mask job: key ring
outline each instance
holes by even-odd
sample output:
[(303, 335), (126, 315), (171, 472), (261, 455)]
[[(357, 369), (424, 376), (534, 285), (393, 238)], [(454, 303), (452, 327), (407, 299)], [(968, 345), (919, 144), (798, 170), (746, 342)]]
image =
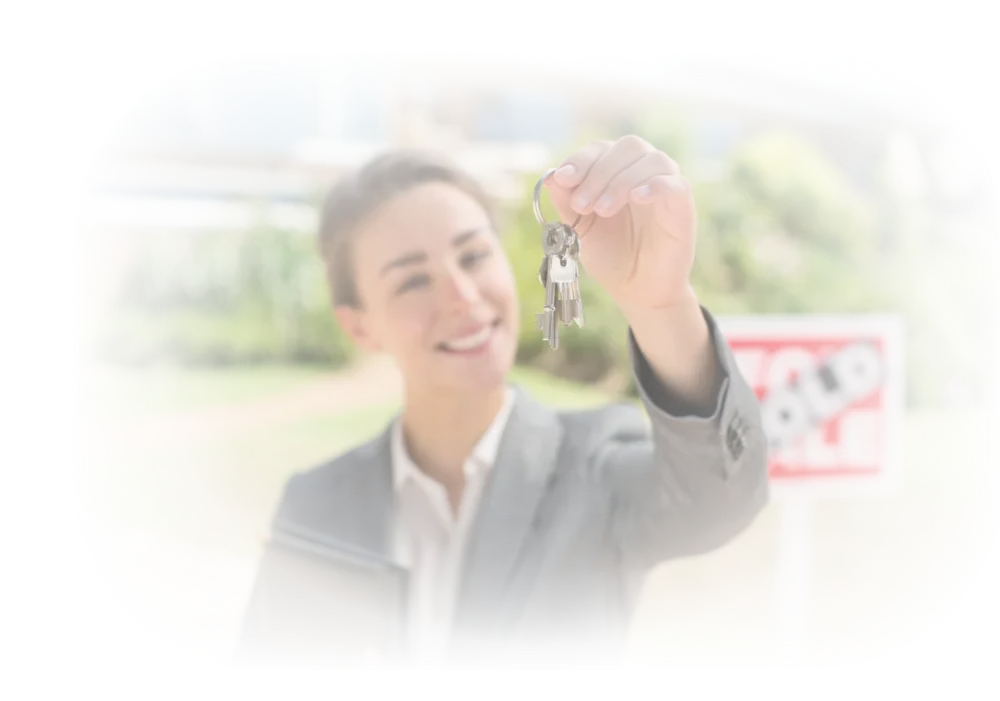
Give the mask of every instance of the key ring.
[[(553, 224), (546, 221), (541, 213), (540, 200), (541, 187), (545, 179), (557, 170), (556, 168), (550, 168), (542, 174), (541, 178), (537, 182), (534, 189), (533, 202), (533, 209), (536, 219), (545, 230), (549, 231), (560, 226), (560, 224)], [(583, 215), (578, 215), (576, 220), (570, 228), (575, 234), (575, 229)]]

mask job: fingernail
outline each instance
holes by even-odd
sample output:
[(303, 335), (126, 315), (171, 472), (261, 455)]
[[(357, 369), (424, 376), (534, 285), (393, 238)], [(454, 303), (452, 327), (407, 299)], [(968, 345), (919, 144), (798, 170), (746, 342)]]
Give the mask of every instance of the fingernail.
[(601, 197), (597, 202), (595, 206), (595, 210), (599, 212), (603, 212), (607, 210), (610, 206), (612, 202), (611, 196), (606, 194)]
[(650, 196), (651, 190), (648, 185), (641, 185), (633, 189), (632, 193), (637, 197), (642, 198)]
[(572, 178), (576, 173), (576, 167), (571, 164), (567, 164), (562, 166), (555, 171), (555, 175), (559, 177), (564, 179), (568, 178)]
[(573, 200), (572, 204), (574, 209), (579, 212), (586, 208), (589, 203), (589, 199), (585, 195), (581, 194), (576, 196)]

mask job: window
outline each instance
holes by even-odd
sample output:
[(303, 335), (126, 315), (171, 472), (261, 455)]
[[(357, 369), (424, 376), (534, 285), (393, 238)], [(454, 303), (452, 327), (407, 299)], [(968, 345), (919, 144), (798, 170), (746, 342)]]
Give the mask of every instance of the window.
[(297, 141), (312, 134), (315, 129), (315, 103), (317, 68), (316, 58), (310, 57), (275, 56), (223, 61), (210, 67), (213, 71), (213, 86), (212, 94), (217, 122), (216, 132), (219, 145), (250, 150), (283, 150), (289, 148)]
[(296, 142), (316, 136), (319, 128), (319, 99), (313, 78), (298, 65), (244, 65), (197, 75), (187, 74), (177, 82), (162, 89), (126, 119), (115, 144), (138, 152), (194, 152), (212, 155), (221, 153), (260, 154), (276, 154), (291, 150)]
[(712, 159), (725, 158), (731, 148), (743, 137), (744, 129), (742, 124), (734, 120), (709, 114), (703, 114), (696, 117), (697, 129), (696, 148), (698, 157)]
[(499, 86), (485, 86), (476, 93), (475, 137), (487, 141), (538, 141), (561, 144), (569, 141), (573, 134), (574, 119), (571, 98), (557, 89), (540, 85), (508, 84)]
[(474, 134), (476, 138), (485, 141), (506, 141), (511, 139), (510, 130), (510, 116), (506, 92), (494, 86), (486, 86), (476, 90), (475, 101), (475, 112)]
[(189, 89), (187, 75), (183, 75), (166, 84), (159, 87), (131, 110), (122, 116), (122, 123), (115, 138), (121, 146), (167, 146), (184, 143), (196, 143), (199, 139), (198, 129), (188, 109)]
[(366, 58), (347, 58), (341, 59), (344, 63), (343, 97), (344, 101), (344, 138), (377, 141), (385, 136), (385, 121), (383, 112), (385, 75), (382, 60)]

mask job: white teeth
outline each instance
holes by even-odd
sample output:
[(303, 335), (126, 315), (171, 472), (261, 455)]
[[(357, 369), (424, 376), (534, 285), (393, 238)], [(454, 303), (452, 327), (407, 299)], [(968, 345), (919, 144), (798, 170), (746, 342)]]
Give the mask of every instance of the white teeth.
[(448, 350), (459, 351), (464, 351), (473, 349), (485, 343), (489, 338), (492, 332), (492, 327), (487, 326), (474, 334), (451, 340), (443, 344)]

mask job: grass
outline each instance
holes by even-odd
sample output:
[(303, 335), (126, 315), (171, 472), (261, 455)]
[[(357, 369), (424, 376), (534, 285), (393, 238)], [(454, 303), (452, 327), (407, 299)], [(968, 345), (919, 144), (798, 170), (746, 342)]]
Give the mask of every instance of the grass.
[[(107, 515), (165, 535), (190, 539), (230, 552), (246, 553), (256, 546), (256, 536), (265, 530), (283, 484), (292, 473), (315, 466), (376, 435), (399, 408), (396, 401), (383, 401), (346, 411), (330, 412), (278, 423), (262, 431), (217, 436), (193, 441), (127, 448), (117, 442), (98, 454), (88, 482), (93, 505)], [(330, 377), (331, 371), (282, 367), (220, 371), (169, 369), (149, 371), (104, 371), (101, 379), (102, 415), (108, 425), (125, 418), (166, 418), (190, 411), (280, 397), (318, 379)], [(553, 407), (583, 408), (610, 400), (603, 393), (529, 369), (516, 368), (510, 378), (537, 399)]]
[[(868, 655), (903, 641), (934, 620), (965, 587), (980, 559), (996, 514), (996, 418), (973, 413), (911, 414), (906, 424), (903, 491), (897, 499), (820, 502), (816, 510), (812, 651), (814, 659), (841, 659)], [(165, 452), (131, 457), (123, 455), (97, 465), (92, 458), (80, 468), (83, 503), (113, 520), (142, 524), (166, 536), (183, 538), (246, 557), (255, 554), (254, 534), (265, 529), (281, 487), (291, 472), (319, 463), (381, 431), (397, 406), (387, 405), (289, 423), (249, 435), (222, 436), (177, 447)], [(626, 662), (641, 664), (767, 664), (771, 660), (773, 571), (777, 516), (772, 505), (744, 535), (723, 549), (702, 557), (670, 562), (652, 573), (634, 621)], [(535, 396), (558, 408), (590, 406), (607, 400), (602, 394), (521, 369), (514, 378)]]
[[(89, 381), (91, 405), (106, 419), (131, 418), (153, 418), (206, 408), (233, 405), (280, 396), (318, 380), (336, 375), (336, 370), (320, 366), (265, 365), (222, 368), (196, 368), (162, 367), (149, 369), (99, 368), (94, 371)], [(531, 368), (515, 367), (510, 375), (510, 381), (524, 386), (541, 399), (555, 406), (577, 407), (591, 406), (608, 400), (606, 394)]]
[(79, 418), (81, 424), (92, 425), (104, 422), (143, 418), (198, 408), (209, 405), (245, 402), (284, 392), (329, 373), (323, 370), (292, 367), (269, 367), (216, 370), (195, 370), (176, 368), (156, 368), (145, 370), (129, 370), (83, 364), (80, 368)]

